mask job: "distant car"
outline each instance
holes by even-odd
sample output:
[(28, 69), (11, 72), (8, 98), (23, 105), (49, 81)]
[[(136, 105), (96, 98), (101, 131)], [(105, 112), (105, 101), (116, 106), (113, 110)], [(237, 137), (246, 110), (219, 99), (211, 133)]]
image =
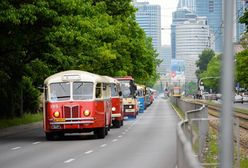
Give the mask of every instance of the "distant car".
[(209, 94), (209, 99), (212, 100), (217, 100), (218, 99), (216, 94)]
[(243, 94), (242, 92), (243, 102), (248, 102), (248, 92), (244, 92)]
[(222, 95), (223, 94), (217, 93), (217, 95), (216, 93), (217, 99), (221, 99)]
[(243, 97), (241, 95), (237, 94), (235, 94), (234, 101), (234, 103), (243, 103)]
[(203, 92), (202, 95), (202, 99), (209, 99), (209, 92)]

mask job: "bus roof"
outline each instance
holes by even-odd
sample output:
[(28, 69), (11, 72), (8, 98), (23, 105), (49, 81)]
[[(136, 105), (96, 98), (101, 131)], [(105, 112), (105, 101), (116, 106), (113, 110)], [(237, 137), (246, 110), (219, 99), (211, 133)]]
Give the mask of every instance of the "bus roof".
[(103, 76), (103, 78), (104, 78), (110, 83), (116, 83), (114, 84), (120, 83), (118, 80), (109, 76)]
[(116, 77), (114, 78), (120, 81), (123, 80), (134, 80), (132, 76), (126, 76), (122, 77)]
[(99, 75), (84, 71), (76, 70), (70, 70), (66, 71), (63, 71), (52, 75), (45, 79), (44, 84), (47, 84), (59, 82), (77, 81), (84, 81), (96, 83), (97, 82), (102, 82), (107, 83), (108, 81), (106, 79)]

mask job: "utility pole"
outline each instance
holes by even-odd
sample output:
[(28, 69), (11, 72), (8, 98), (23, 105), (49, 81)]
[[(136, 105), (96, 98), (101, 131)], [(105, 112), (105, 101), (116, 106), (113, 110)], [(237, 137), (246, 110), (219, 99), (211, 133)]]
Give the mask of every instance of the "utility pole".
[(232, 0), (225, 0), (223, 1), (224, 5), (224, 50), (222, 66), (222, 95), (223, 102), (221, 111), (220, 134), (220, 143), (219, 147), (220, 151), (220, 167), (223, 168), (232, 168), (233, 166), (233, 130), (233, 104), (232, 100), (233, 96), (233, 83), (234, 85), (233, 77), (234, 63), (233, 44), (232, 40), (233, 34), (233, 13), (234, 1)]

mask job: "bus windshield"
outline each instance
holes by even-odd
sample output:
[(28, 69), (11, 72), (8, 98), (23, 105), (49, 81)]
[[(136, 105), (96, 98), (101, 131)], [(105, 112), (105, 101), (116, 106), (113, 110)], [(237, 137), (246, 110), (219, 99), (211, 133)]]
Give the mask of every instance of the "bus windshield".
[(73, 85), (73, 99), (76, 100), (83, 100), (92, 99), (93, 97), (93, 83), (91, 82), (74, 82)]
[(69, 100), (70, 98), (70, 83), (68, 82), (62, 82), (58, 83), (51, 83), (50, 86), (50, 95), (49, 93), (50, 100), (55, 101), (60, 101)]
[(120, 81), (121, 83), (121, 90), (124, 98), (130, 97), (131, 96), (130, 93), (131, 95), (130, 88), (129, 80), (127, 81)]
[(118, 96), (118, 92), (117, 85), (116, 85), (113, 83), (111, 83), (110, 87), (111, 85), (111, 96), (114, 96), (112, 97)]

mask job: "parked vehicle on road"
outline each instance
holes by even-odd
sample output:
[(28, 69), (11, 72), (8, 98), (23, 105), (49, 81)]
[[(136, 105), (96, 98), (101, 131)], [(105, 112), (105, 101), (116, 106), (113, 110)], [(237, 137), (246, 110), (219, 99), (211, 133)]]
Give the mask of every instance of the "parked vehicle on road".
[(101, 76), (84, 71), (70, 70), (71, 71), (66, 71), (55, 74), (47, 78), (44, 83), (44, 114), (43, 126), (46, 136), (47, 140), (51, 140), (57, 137), (63, 136), (66, 133), (70, 133), (93, 132), (99, 138), (104, 138), (108, 133), (108, 131), (111, 125), (111, 89), (109, 83), (106, 79)]
[(139, 112), (142, 113), (145, 111), (145, 86), (143, 85), (137, 85), (137, 92), (136, 90), (138, 102), (139, 108)]
[(109, 83), (111, 88), (111, 94), (112, 112), (112, 123), (113, 127), (118, 128), (120, 128), (123, 124), (124, 118), (123, 101), (121, 89), (120, 82), (118, 80), (108, 76), (104, 76)]
[(234, 99), (234, 103), (243, 103), (243, 97), (241, 95), (237, 94), (235, 94)]
[(131, 76), (128, 76), (124, 77), (117, 77), (116, 79), (120, 82), (121, 86), (121, 90), (123, 95), (123, 101), (124, 115), (127, 116), (136, 118), (137, 114), (138, 114), (139, 108), (138, 102), (136, 97), (136, 93), (137, 87), (135, 83), (134, 84), (134, 80)]
[(244, 92), (242, 93), (243, 101), (244, 102), (248, 102), (248, 92)]

